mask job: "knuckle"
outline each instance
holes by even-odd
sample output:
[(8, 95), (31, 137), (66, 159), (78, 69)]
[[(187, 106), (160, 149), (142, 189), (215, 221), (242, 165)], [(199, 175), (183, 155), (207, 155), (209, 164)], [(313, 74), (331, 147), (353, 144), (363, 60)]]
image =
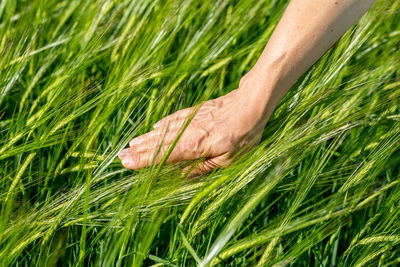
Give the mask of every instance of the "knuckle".
[(206, 110), (206, 111), (210, 113), (211, 112), (217, 109), (221, 108), (223, 103), (222, 103), (221, 99), (214, 99), (207, 101)]
[(205, 146), (207, 142), (207, 140), (209, 136), (209, 132), (203, 128), (201, 127), (200, 127), (196, 129), (196, 134), (185, 139), (185, 141), (184, 145), (186, 149), (191, 151), (193, 152), (195, 156), (200, 156), (204, 154), (207, 149)]
[(147, 151), (147, 147), (143, 146), (138, 146), (140, 147), (135, 147), (135, 152), (138, 153), (142, 153)]
[(197, 138), (198, 137), (189, 137), (185, 139), (184, 144), (185, 149), (192, 151), (196, 151), (197, 150), (199, 146), (199, 142)]
[(190, 122), (189, 127), (192, 127), (196, 128), (200, 127), (200, 124), (198, 119), (194, 119)]
[(129, 147), (128, 149), (127, 147), (129, 155), (132, 157), (133, 156), (135, 151), (134, 147)]
[(207, 117), (210, 122), (214, 122), (216, 118), (215, 113), (212, 111), (211, 111), (207, 113)]

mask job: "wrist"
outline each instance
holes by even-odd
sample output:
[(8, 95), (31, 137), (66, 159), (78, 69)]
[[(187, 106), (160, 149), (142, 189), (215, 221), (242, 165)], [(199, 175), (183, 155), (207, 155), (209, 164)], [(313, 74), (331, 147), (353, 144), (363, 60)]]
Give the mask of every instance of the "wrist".
[(286, 93), (286, 86), (281, 74), (278, 70), (278, 68), (270, 68), (272, 69), (263, 68), (263, 70), (254, 68), (244, 76), (243, 76), (239, 83), (238, 94), (246, 106), (251, 109), (251, 110), (262, 124), (266, 124), (269, 118), (285, 93)]

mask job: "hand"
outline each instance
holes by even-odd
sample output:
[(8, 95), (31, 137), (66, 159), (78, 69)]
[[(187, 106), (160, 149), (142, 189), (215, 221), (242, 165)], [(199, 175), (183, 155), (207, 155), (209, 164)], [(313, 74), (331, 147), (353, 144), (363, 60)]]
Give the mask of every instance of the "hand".
[[(129, 148), (122, 150), (118, 155), (122, 162), (123, 166), (129, 169), (139, 169), (151, 165), (155, 156), (155, 162), (159, 163), (191, 115), (195, 114), (166, 161), (168, 163), (206, 158), (197, 164), (187, 176), (196, 176), (208, 172), (217, 167), (225, 167), (232, 163), (235, 155), (244, 153), (259, 143), (265, 123), (262, 122), (262, 114), (249, 102), (248, 93), (237, 89), (224, 96), (206, 102), (196, 111), (195, 107), (184, 109), (162, 119), (154, 125), (154, 130), (131, 140)], [(182, 172), (187, 173), (191, 166), (187, 166)]]

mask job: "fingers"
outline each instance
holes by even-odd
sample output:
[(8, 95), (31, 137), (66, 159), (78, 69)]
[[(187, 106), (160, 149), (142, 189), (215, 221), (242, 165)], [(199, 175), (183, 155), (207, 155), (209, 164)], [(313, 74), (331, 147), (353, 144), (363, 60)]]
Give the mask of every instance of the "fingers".
[(121, 151), (118, 155), (118, 156), (121, 160), (123, 166), (128, 169), (132, 169), (134, 170), (142, 168), (151, 166), (154, 163), (158, 163), (161, 161), (162, 157), (161, 155), (165, 155), (166, 151), (167, 148), (165, 146), (160, 148), (160, 154), (159, 152), (157, 156), (157, 150), (155, 151), (149, 151), (141, 152), (143, 153), (137, 152), (138, 153), (133, 152), (132, 148), (125, 149)]
[(118, 154), (119, 159), (120, 159), (123, 166), (128, 169), (134, 169), (134, 165), (135, 165), (134, 161), (131, 156), (129, 152), (129, 149), (122, 149)]
[(189, 108), (177, 112), (163, 119), (154, 125), (155, 129), (134, 139), (130, 143), (130, 148), (122, 150), (118, 155), (121, 160), (124, 167), (131, 169), (139, 169), (160, 163), (167, 154), (166, 163), (171, 163), (188, 160), (194, 160), (208, 155), (204, 152), (209, 151), (208, 141), (208, 131), (201, 129), (196, 129), (190, 126), (185, 130), (173, 149), (171, 146), (178, 137), (183, 126), (185, 125), (186, 121), (195, 110), (194, 108)]
[[(170, 134), (165, 137), (165, 142), (160, 146), (161, 142), (157, 147), (157, 141), (152, 142), (151, 139), (157, 137), (158, 133), (154, 132), (147, 133), (140, 141), (136, 141), (130, 148), (122, 150), (118, 155), (122, 162), (123, 166), (129, 169), (137, 169), (150, 166), (154, 163), (159, 164), (169, 150), (177, 135), (176, 134)], [(203, 156), (204, 154), (202, 143), (197, 132), (189, 131), (184, 133), (178, 141), (167, 158), (166, 163), (172, 163), (187, 160), (194, 160)]]

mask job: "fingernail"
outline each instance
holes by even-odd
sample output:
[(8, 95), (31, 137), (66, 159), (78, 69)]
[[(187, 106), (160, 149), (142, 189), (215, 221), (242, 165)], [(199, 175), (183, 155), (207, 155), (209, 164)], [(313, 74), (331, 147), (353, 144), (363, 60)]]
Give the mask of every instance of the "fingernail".
[(129, 158), (124, 158), (121, 160), (122, 164), (122, 165), (127, 166), (132, 165), (133, 161)]

